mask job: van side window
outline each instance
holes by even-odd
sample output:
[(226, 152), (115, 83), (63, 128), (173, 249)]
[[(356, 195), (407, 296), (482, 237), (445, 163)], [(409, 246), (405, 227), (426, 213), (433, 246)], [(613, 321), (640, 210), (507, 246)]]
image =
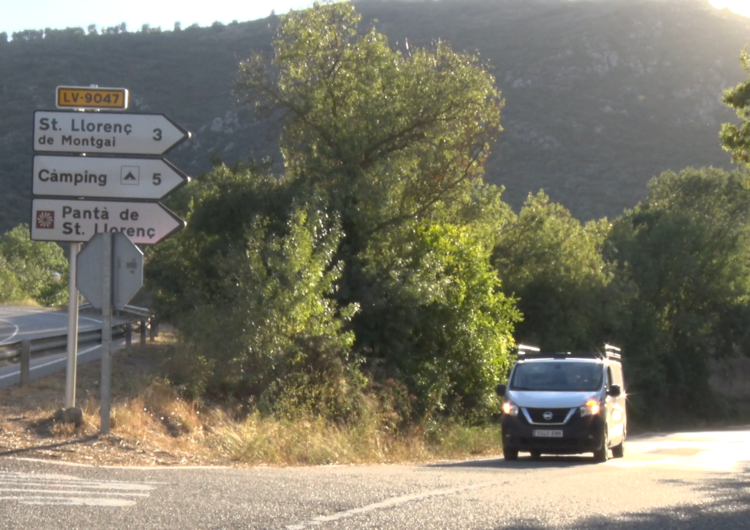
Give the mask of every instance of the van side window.
[(609, 389), (613, 383), (612, 371), (610, 367), (608, 365), (607, 370), (607, 381), (606, 388)]

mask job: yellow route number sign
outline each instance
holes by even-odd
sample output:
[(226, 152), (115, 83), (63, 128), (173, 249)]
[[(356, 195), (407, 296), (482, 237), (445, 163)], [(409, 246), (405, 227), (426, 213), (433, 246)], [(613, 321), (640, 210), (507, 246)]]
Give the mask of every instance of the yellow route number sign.
[(128, 108), (128, 90), (121, 88), (76, 87), (57, 86), (57, 108), (74, 108), (124, 110)]

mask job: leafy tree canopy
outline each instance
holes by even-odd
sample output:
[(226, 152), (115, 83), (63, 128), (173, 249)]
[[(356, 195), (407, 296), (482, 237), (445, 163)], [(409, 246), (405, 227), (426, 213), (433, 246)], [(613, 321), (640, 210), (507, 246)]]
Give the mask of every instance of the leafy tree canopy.
[(273, 68), (261, 54), (241, 63), (237, 91), (245, 100), (263, 109), (281, 109), (287, 117), (281, 143), (288, 175), (322, 187), (336, 211), (341, 212), (344, 227), (350, 240), (362, 233), (370, 233), (408, 220), (427, 217), (438, 205), (464, 198), (473, 181), (481, 176), (490, 145), (500, 130), (500, 111), (503, 104), (493, 79), (474, 56), (456, 53), (441, 41), (431, 50), (420, 49), (392, 50), (384, 36), (373, 28), (359, 32), (360, 16), (351, 4), (344, 2), (332, 4), (316, 4), (310, 9), (281, 16), (274, 47)]
[(521, 341), (554, 351), (590, 349), (612, 339), (611, 322), (606, 321), (616, 306), (615, 300), (607, 295), (607, 287), (612, 278), (612, 273), (603, 261), (601, 250), (609, 229), (609, 222), (581, 224), (562, 205), (551, 203), (543, 192), (529, 196), (519, 215), (508, 224), (499, 228), (492, 260), (503, 283), (503, 292), (518, 298), (519, 308), (524, 315), (524, 321), (518, 326), (517, 337)]
[[(668, 409), (706, 415), (713, 412), (707, 378), (709, 359), (747, 352), (748, 336), (746, 322), (750, 312), (750, 175), (740, 171), (730, 173), (710, 168), (665, 173), (650, 182), (648, 199), (614, 223), (607, 257), (617, 262), (619, 278), (633, 287), (632, 296), (626, 306), (630, 319), (623, 333), (623, 344), (631, 355), (626, 369), (633, 375), (635, 402), (645, 416)], [(702, 400), (694, 400), (695, 395), (703, 396)]]
[(18, 289), (16, 296), (32, 299), (43, 305), (56, 305), (66, 303), (68, 294), (67, 282), (59, 280), (67, 277), (68, 263), (61, 248), (54, 243), (31, 241), (28, 225), (20, 225), (0, 237), (0, 255), (6, 264), (7, 268), (17, 281)]
[[(367, 359), (369, 376), (394, 378), (407, 387), (419, 416), (443, 409), (469, 410), (496, 404), (492, 389), (507, 366), (514, 322), (519, 318), (512, 301), (503, 295), (490, 262), (492, 224), (510, 215), (498, 188), (482, 186), (481, 177), (491, 141), (500, 130), (501, 99), (492, 79), (475, 57), (454, 53), (439, 42), (432, 50), (395, 51), (376, 30), (358, 31), (360, 17), (349, 3), (319, 5), (281, 17), (271, 65), (260, 54), (240, 64), (239, 94), (267, 110), (280, 109), (287, 116), (281, 139), (285, 161), (284, 174), (276, 180), (261, 166), (217, 167), (208, 175), (180, 191), (174, 203), (190, 217), (186, 232), (152, 252), (149, 275), (163, 307), (178, 319), (185, 335), (197, 341), (201, 335), (216, 337), (223, 346), (214, 349), (204, 363), (227, 384), (270, 404), (287, 402), (316, 380), (317, 395), (337, 395), (336, 404), (315, 398), (315, 409), (353, 410), (350, 400), (330, 386), (341, 374), (349, 389), (357, 387), (357, 359)], [(312, 374), (306, 369), (309, 364), (326, 367)]]
[(0, 304), (5, 304), (20, 300), (24, 298), (21, 291), (18, 279), (12, 271), (4, 257), (0, 254)]
[[(720, 135), (723, 148), (732, 153), (733, 161), (750, 166), (750, 75), (747, 80), (724, 92), (723, 102), (735, 110), (741, 121), (739, 125), (726, 123), (722, 127)], [(743, 68), (750, 74), (750, 53), (747, 48), (741, 54), (740, 58)]]

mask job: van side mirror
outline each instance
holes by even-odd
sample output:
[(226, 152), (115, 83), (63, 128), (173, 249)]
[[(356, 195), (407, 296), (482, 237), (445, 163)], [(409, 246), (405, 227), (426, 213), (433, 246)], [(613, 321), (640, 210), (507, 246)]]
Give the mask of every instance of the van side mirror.
[(507, 388), (506, 385), (502, 384), (500, 384), (496, 387), (496, 391), (497, 395), (501, 396), (505, 396)]
[(609, 389), (608, 394), (609, 396), (614, 397), (620, 397), (622, 392), (621, 387), (621, 386), (616, 384), (612, 384)]

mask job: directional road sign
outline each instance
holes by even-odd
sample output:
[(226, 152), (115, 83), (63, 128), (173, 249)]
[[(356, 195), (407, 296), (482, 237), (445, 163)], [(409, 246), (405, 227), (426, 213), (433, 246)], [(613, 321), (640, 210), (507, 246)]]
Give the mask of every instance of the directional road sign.
[(58, 111), (35, 111), (34, 116), (34, 150), (40, 152), (103, 154), (123, 154), (160, 156), (183, 141), (190, 137), (190, 133), (162, 114), (127, 114), (112, 112), (89, 113)]
[(72, 242), (87, 242), (97, 233), (112, 232), (120, 232), (126, 235), (135, 243), (141, 245), (154, 245), (185, 227), (185, 222), (159, 203), (149, 202), (122, 202), (116, 201), (34, 198), (32, 202), (31, 240), (39, 241)]
[(57, 95), (57, 108), (118, 109), (124, 110), (128, 108), (128, 90), (123, 88), (82, 87), (58, 86), (56, 91)]
[(188, 182), (189, 178), (167, 161), (160, 159), (119, 158), (38, 155), (34, 157), (33, 172), (33, 195), (97, 198), (149, 199), (158, 200)]
[[(118, 309), (122, 309), (140, 289), (143, 284), (143, 253), (122, 233), (113, 234), (111, 269), (112, 293), (112, 305)], [(77, 257), (76, 285), (78, 289), (95, 309), (101, 309), (103, 302), (103, 277), (106, 264), (110, 262), (104, 254), (104, 247), (103, 234), (97, 234), (87, 243)]]

